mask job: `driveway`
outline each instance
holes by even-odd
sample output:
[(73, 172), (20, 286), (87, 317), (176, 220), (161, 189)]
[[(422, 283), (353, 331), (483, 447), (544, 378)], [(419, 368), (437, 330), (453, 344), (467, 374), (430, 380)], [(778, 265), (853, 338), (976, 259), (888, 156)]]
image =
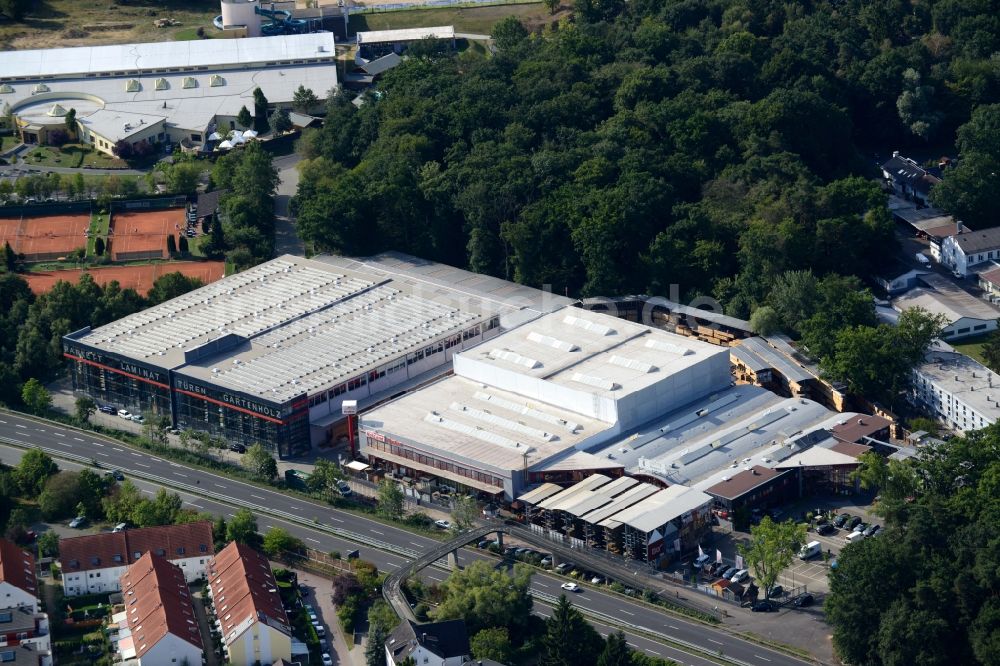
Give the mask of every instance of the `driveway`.
[(283, 254), (291, 254), (304, 257), (305, 251), (304, 243), (298, 236), (294, 218), (289, 215), (289, 205), (291, 198), (296, 193), (299, 180), (299, 174), (297, 167), (300, 160), (299, 155), (289, 155), (275, 159), (274, 164), (278, 168), (280, 180), (275, 199), (275, 254), (279, 256)]
[[(350, 650), (345, 640), (336, 614), (336, 610), (332, 600), (332, 584), (330, 580), (318, 575), (296, 569), (292, 569), (297, 575), (304, 602), (312, 605), (320, 621), (327, 631), (326, 639), (329, 646), (328, 652), (332, 658), (334, 666), (364, 666), (364, 654), (360, 647)], [(272, 567), (282, 567), (286, 566), (279, 563), (272, 563)]]

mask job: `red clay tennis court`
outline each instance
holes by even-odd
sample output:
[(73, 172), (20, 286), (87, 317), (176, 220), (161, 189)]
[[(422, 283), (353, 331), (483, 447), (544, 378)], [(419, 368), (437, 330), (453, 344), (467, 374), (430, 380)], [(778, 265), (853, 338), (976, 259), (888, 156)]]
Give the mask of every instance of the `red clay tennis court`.
[(89, 272), (97, 283), (103, 285), (116, 279), (123, 288), (132, 288), (142, 295), (146, 295), (157, 278), (168, 273), (179, 272), (189, 277), (197, 277), (207, 284), (222, 278), (225, 273), (225, 263), (220, 261), (208, 262), (175, 262), (129, 266), (118, 266), (96, 267), (88, 270), (76, 269), (41, 272), (22, 274), (35, 294), (45, 293), (61, 280), (76, 283), (84, 272)]
[(89, 228), (91, 218), (89, 213), (70, 214), (36, 217), (0, 218), (0, 246), (7, 241), (16, 253), (25, 255), (26, 261), (40, 261), (51, 260), (65, 256), (77, 248), (86, 248), (87, 240), (85, 234)]
[(185, 208), (172, 208), (152, 211), (132, 212), (116, 212), (112, 214), (109, 235), (112, 251), (112, 260), (119, 261), (163, 258), (167, 258), (167, 236), (172, 235), (176, 236), (184, 230), (186, 225)]

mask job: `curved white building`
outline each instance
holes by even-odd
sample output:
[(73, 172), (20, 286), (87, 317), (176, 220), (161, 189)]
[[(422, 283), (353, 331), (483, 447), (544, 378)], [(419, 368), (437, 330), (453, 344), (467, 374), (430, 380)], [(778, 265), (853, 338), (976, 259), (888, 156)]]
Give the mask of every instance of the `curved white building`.
[[(244, 106), (253, 111), (253, 89), (260, 86), (272, 106), (290, 106), (295, 90), (302, 84), (320, 97), (338, 86), (333, 33), (315, 33), (230, 40), (202, 40), (0, 52), (0, 105), (9, 104), (25, 143), (47, 143), (49, 131), (65, 128), (65, 114), (75, 109), (80, 140), (109, 155), (120, 139), (133, 143), (180, 143), (201, 145), (211, 131), (235, 129), (238, 112)], [(256, 3), (232, 2), (243, 8)]]

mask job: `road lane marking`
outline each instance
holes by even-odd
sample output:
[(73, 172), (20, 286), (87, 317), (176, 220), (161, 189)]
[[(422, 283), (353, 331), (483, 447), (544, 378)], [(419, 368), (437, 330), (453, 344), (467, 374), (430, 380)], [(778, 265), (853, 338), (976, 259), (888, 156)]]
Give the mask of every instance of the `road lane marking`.
[(214, 485), (217, 487), (221, 488), (225, 488), (227, 487), (221, 484), (215, 483)]
[(101, 455), (105, 457), (109, 457), (107, 456), (109, 455), (102, 452), (97, 452), (96, 451), (97, 455)]
[(423, 547), (423, 544), (421, 544), (413, 542), (409, 542), (410, 544), (418, 547)]
[(724, 643), (717, 641), (713, 639), (709, 638), (709, 641), (718, 645), (724, 645)]
[(18, 427), (24, 429), (28, 428), (24, 425), (20, 424), (15, 424), (17, 428)]
[(46, 432), (46, 430), (42, 428), (36, 428), (35, 430), (38, 432)]
[(195, 503), (187, 501), (183, 502), (187, 504), (190, 506), (197, 507), (195, 508), (203, 509), (204, 507)]
[(186, 478), (189, 476), (185, 474), (180, 472), (174, 472), (175, 475)]
[(299, 510), (301, 509), (301, 507), (294, 505), (290, 505), (292, 509)]
[(123, 452), (123, 450), (119, 448), (115, 447), (112, 447), (114, 451), (121, 453)]
[(634, 616), (634, 614), (630, 612), (623, 609), (619, 609), (619, 612), (630, 616)]
[(769, 659), (756, 654), (754, 654), (755, 657), (764, 661), (770, 662), (771, 660)]
[(311, 537), (306, 537), (306, 539), (315, 543), (320, 543), (320, 541)]
[(145, 468), (149, 468), (149, 465), (142, 463), (134, 463), (137, 465)]
[(5, 424), (7, 424), (7, 421), (3, 420), (0, 420), (0, 423)]
[(370, 529), (371, 532), (377, 534), (384, 536), (384, 533), (374, 529)]
[(328, 517), (329, 520), (340, 523), (341, 523), (345, 522), (343, 520), (330, 516), (332, 517)]
[(251, 494), (250, 496), (261, 500), (267, 500), (267, 498), (255, 494)]
[(143, 457), (142, 454), (136, 452), (130, 451), (131, 455), (138, 457)]
[(62, 433), (56, 432), (52, 433), (56, 436), (57, 436), (65, 438), (66, 435)]
[(96, 442), (91, 442), (92, 445), (102, 448), (104, 447), (104, 445), (100, 443)]
[(81, 438), (77, 437), (73, 437), (73, 439), (80, 442), (84, 442), (85, 441)]

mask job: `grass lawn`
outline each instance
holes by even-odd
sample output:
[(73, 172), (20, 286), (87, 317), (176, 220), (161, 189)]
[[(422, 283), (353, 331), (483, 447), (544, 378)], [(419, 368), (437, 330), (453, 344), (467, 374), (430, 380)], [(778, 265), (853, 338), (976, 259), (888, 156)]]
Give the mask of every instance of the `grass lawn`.
[(71, 168), (75, 168), (80, 166), (85, 151), (76, 145), (68, 144), (60, 149), (47, 146), (41, 146), (28, 153), (25, 158), (25, 162), (30, 165), (67, 167)]
[(127, 168), (128, 164), (123, 160), (110, 156), (91, 148), (84, 153), (81, 165), (84, 167), (110, 169), (117, 168)]
[(454, 25), (457, 32), (489, 34), (494, 24), (504, 17), (513, 15), (530, 24), (542, 23), (552, 18), (546, 8), (540, 3), (464, 8), (447, 8), (424, 10), (408, 10), (368, 14), (351, 15), (349, 32), (352, 36), (359, 31), (380, 30), (447, 25)]
[[(207, 33), (213, 32), (212, 19), (221, 12), (218, 0), (171, 0), (170, 4), (155, 0), (130, 0), (126, 5), (98, 2), (82, 2), (78, 0), (48, 0), (33, 4), (34, 8), (22, 23), (6, 22), (0, 24), (0, 49), (7, 50), (174, 40), (177, 30), (204, 26)], [(177, 21), (178, 25), (161, 28), (154, 26), (158, 18), (169, 18)]]
[(106, 243), (110, 222), (110, 216), (97, 213), (92, 214), (91, 223), (89, 228), (90, 234), (87, 246), (87, 255), (91, 257), (95, 256), (95, 241), (97, 237), (103, 237)]
[(21, 142), (19, 136), (15, 135), (10, 135), (8, 136), (0, 136), (0, 152), (2, 152), (12, 148)]
[(959, 352), (971, 357), (982, 364), (986, 364), (981, 352), (983, 345), (989, 337), (988, 334), (967, 339), (957, 343), (953, 342), (949, 343), (953, 347)]
[[(186, 28), (174, 33), (174, 39), (177, 41), (192, 41), (202, 39), (209, 39), (223, 36), (214, 26), (198, 26)], [(199, 37), (197, 33), (199, 27), (204, 27), (204, 37)]]

